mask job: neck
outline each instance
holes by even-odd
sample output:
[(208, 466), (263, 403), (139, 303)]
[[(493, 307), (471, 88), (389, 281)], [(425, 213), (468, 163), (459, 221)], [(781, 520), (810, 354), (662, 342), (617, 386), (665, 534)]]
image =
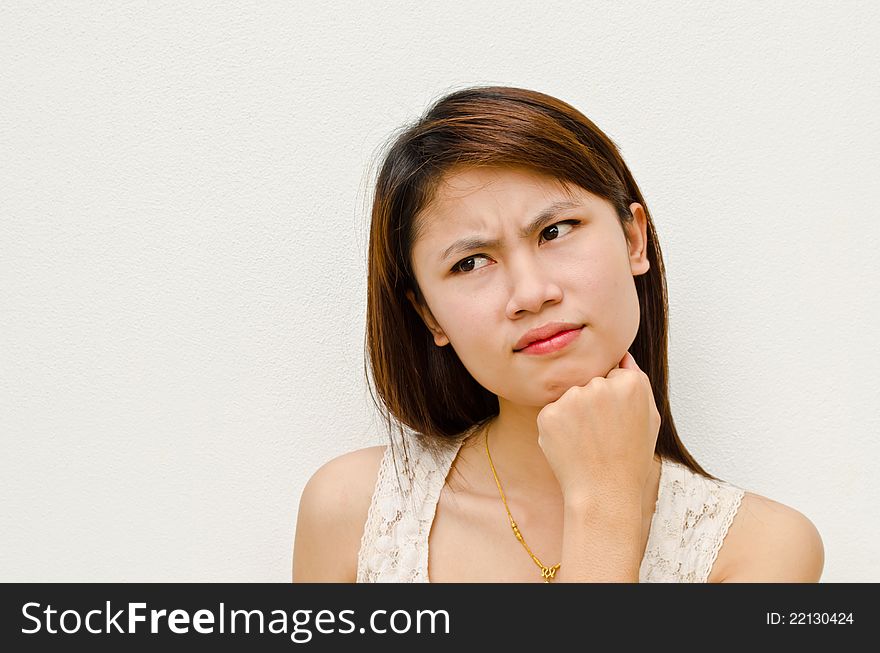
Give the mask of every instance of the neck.
[(489, 422), (482, 437), (487, 437), (492, 460), (506, 493), (508, 486), (514, 496), (520, 489), (528, 488), (529, 497), (541, 496), (548, 498), (561, 499), (561, 490), (555, 475), (538, 443), (537, 417), (541, 407), (519, 405), (510, 403), (499, 397), (499, 415)]
[[(544, 499), (553, 502), (562, 503), (562, 492), (554, 473), (538, 443), (537, 416), (542, 407), (513, 404), (499, 397), (499, 414), (487, 424), (478, 440), (485, 460), (485, 439), (487, 438), (492, 461), (507, 497), (521, 497), (525, 492), (529, 501)], [(643, 513), (648, 519), (653, 512), (657, 494), (660, 466), (660, 457), (655, 454), (653, 467), (646, 485), (646, 490), (643, 500)], [(494, 487), (494, 479), (489, 480)]]

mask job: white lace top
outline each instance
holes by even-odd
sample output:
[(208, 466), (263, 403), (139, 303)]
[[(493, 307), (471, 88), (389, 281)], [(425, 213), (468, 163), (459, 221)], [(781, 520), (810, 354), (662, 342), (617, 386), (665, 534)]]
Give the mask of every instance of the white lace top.
[[(401, 473), (402, 492), (399, 486), (391, 447), (386, 448), (380, 467), (358, 554), (357, 582), (428, 582), (428, 538), (440, 494), (457, 452), (466, 437), (448, 441), (439, 454), (434, 454), (416, 438), (408, 439), (410, 460), (409, 473)], [(708, 479), (677, 462), (662, 457), (659, 490), (645, 551), (639, 570), (639, 582), (706, 582), (729, 527), (741, 503), (745, 491), (726, 482)]]

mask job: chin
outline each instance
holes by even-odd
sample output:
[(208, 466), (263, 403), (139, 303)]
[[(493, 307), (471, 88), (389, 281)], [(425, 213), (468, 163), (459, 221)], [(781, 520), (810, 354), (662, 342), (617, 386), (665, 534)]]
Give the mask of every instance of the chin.
[(553, 379), (550, 379), (546, 385), (548, 391), (555, 391), (560, 388), (564, 391), (574, 386), (584, 386), (597, 376), (606, 376), (608, 371), (601, 368), (593, 369), (592, 361), (587, 361), (574, 365), (561, 373), (555, 374)]
[(538, 396), (532, 395), (526, 398), (520, 403), (541, 408), (556, 401), (560, 398), (572, 387), (585, 384), (573, 383), (555, 383), (545, 387), (543, 392)]
[(590, 368), (594, 366), (594, 361), (573, 361), (569, 367), (561, 371), (555, 369), (554, 374), (527, 380), (516, 388), (506, 388), (502, 387), (490, 388), (493, 393), (509, 402), (525, 406), (542, 407), (557, 400), (564, 395), (566, 391), (575, 386), (584, 386), (597, 376), (607, 376), (608, 370), (603, 371), (601, 368), (594, 372)]

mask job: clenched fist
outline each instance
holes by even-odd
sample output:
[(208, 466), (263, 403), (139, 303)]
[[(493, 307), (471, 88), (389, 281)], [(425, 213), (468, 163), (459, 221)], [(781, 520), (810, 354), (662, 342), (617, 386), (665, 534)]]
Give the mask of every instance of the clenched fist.
[(640, 369), (630, 353), (626, 352), (619, 364), (604, 377), (595, 377), (585, 385), (570, 387), (560, 398), (544, 407), (537, 416), (538, 442), (558, 480), (566, 503), (576, 504), (595, 499), (603, 500), (614, 496), (640, 497), (648, 478), (661, 421), (648, 376)]

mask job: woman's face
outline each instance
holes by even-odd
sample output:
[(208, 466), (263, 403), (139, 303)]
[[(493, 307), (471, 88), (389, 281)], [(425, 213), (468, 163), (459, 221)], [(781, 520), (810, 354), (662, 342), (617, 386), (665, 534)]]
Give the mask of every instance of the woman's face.
[[(435, 199), (420, 217), (420, 230), (413, 245), (412, 264), (427, 305), (419, 306), (411, 292), (407, 295), (434, 336), (436, 346), (451, 346), (475, 380), (494, 394), (513, 403), (541, 407), (559, 398), (570, 386), (587, 384), (593, 377), (606, 375), (620, 360), (634, 340), (639, 324), (639, 303), (633, 277), (647, 272), (649, 265), (646, 254), (646, 216), (640, 203), (629, 206), (636, 219), (627, 228), (631, 241), (629, 245), (611, 203), (577, 186), (569, 186), (569, 194), (558, 180), (521, 168), (470, 168), (449, 173), (440, 186)], [(514, 348), (525, 332), (552, 322), (572, 323), (585, 326), (564, 348), (538, 356)], [(520, 233), (540, 214), (557, 203), (564, 203), (527, 233)], [(463, 240), (497, 241), (492, 243), (454, 245)]]

